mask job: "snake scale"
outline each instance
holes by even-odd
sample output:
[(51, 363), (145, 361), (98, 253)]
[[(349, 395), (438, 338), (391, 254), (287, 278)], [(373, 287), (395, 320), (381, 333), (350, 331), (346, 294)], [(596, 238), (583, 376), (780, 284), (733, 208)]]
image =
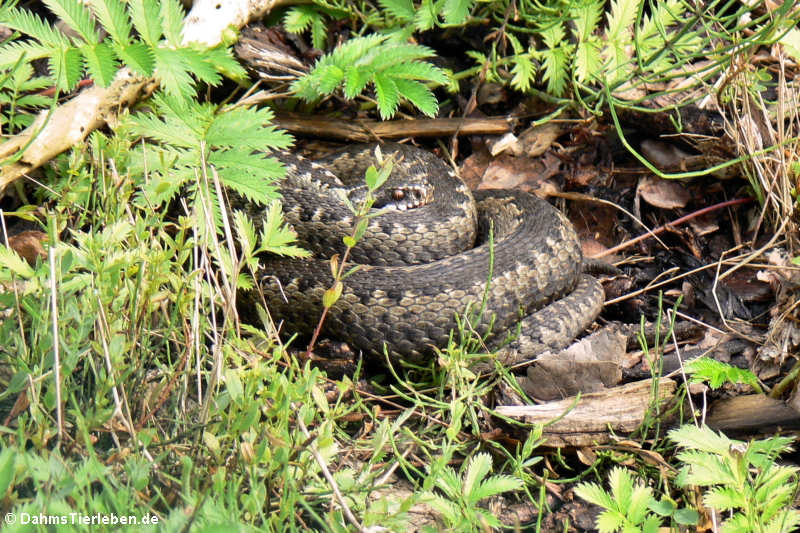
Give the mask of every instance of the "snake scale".
[[(404, 144), (381, 144), (381, 154), (394, 160), (393, 172), (376, 204), (385, 210), (371, 220), (363, 238), (351, 252), (351, 261), (363, 265), (345, 279), (341, 297), (327, 314), (323, 334), (345, 341), (368, 356), (382, 358), (384, 347), (391, 358), (422, 364), (448, 343), (449, 336), (468, 306), (478, 310), (485, 298), (485, 312), (470, 326), (482, 335), (490, 331), (489, 344), (496, 347), (511, 335), (514, 340), (504, 345), (498, 355), (505, 364), (532, 358), (544, 350), (564, 347), (593, 321), (603, 304), (603, 287), (582, 271), (583, 260), (577, 236), (567, 218), (545, 201), (525, 192), (510, 190), (470, 191), (449, 166), (430, 153)], [(374, 145), (354, 146), (315, 163), (291, 153), (275, 154), (286, 168), (286, 177), (278, 184), (283, 197), (285, 217), (298, 234), (299, 244), (315, 253), (312, 259), (265, 258), (259, 282), (271, 314), (282, 321), (283, 332), (310, 335), (322, 312), (322, 294), (333, 284), (328, 256), (343, 252), (342, 236), (351, 234), (355, 218), (342, 197), (357, 199), (366, 167), (374, 162)], [(492, 243), (487, 242), (491, 227)]]

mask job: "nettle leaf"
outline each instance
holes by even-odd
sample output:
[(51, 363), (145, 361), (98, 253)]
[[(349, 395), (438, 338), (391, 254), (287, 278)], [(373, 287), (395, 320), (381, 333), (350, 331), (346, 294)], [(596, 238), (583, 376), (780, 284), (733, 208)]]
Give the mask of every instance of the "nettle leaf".
[(415, 13), (414, 22), (415, 28), (419, 31), (426, 31), (432, 29), (436, 24), (438, 15), (433, 0), (423, 0), (420, 6)]
[(383, 71), (384, 74), (392, 76), (394, 78), (401, 78), (419, 80), (430, 81), (444, 85), (449, 82), (447, 75), (439, 68), (429, 63), (415, 60), (415, 61), (406, 62), (390, 66)]
[(263, 223), (261, 237), (261, 251), (292, 257), (310, 257), (309, 252), (297, 246), (291, 245), (291, 243), (296, 241), (297, 235), (293, 230), (283, 223), (281, 204), (278, 200), (272, 200), (267, 211), (267, 216)]
[(312, 44), (314, 48), (321, 50), (325, 48), (328, 33), (327, 26), (323, 17), (320, 16), (313, 19), (311, 28)]
[(602, 81), (595, 78), (597, 74), (602, 74), (602, 62), (599, 42), (595, 39), (587, 41), (579, 42), (575, 53), (575, 57), (574, 61), (576, 78), (580, 81)]

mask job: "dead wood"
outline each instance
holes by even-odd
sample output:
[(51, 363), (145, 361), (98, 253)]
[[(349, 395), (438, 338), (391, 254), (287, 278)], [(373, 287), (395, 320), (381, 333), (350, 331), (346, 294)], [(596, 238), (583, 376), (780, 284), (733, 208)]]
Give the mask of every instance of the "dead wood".
[(277, 126), (291, 132), (319, 137), (341, 139), (362, 142), (370, 142), (385, 138), (424, 137), (441, 137), (455, 134), (462, 135), (497, 135), (511, 132), (513, 120), (503, 117), (471, 118), (454, 118), (411, 120), (397, 120), (384, 122), (354, 119), (349, 120), (328, 118), (287, 113), (278, 113), (273, 122)]
[(757, 431), (771, 433), (779, 428), (800, 428), (800, 413), (782, 401), (762, 394), (752, 394), (716, 400), (710, 407), (706, 422), (709, 427), (722, 431), (735, 431), (748, 432)]
[[(652, 407), (653, 393), (653, 380), (649, 379), (608, 389), (601, 392), (586, 394), (577, 399), (573, 398), (538, 405), (524, 406), (498, 406), (496, 410), (498, 414), (523, 420), (528, 423), (545, 424), (552, 423), (544, 428), (543, 436), (546, 440), (546, 445), (556, 447), (573, 446), (577, 447), (611, 442), (613, 434), (630, 433), (638, 428)], [(669, 378), (660, 378), (658, 382), (658, 396), (663, 410), (673, 401), (677, 383)]]

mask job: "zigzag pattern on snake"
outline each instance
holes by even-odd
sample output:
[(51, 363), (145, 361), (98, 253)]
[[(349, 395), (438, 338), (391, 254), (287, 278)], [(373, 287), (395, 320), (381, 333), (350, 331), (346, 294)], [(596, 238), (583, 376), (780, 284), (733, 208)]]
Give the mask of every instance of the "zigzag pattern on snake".
[[(577, 237), (569, 221), (547, 202), (525, 192), (509, 190), (470, 191), (445, 163), (427, 151), (404, 145), (381, 145), (382, 153), (395, 159), (392, 177), (381, 189), (386, 196), (379, 201), (387, 206), (429, 195), (421, 207), (389, 209), (371, 220), (365, 236), (351, 254), (352, 261), (364, 265), (344, 280), (343, 294), (327, 315), (323, 334), (345, 341), (368, 356), (383, 357), (384, 347), (391, 358), (418, 363), (428, 360), (448, 339), (468, 305), (476, 309), (486, 297), (486, 307), (479, 322), (471, 325), (478, 333), (485, 334), (491, 325), (490, 345), (498, 345), (510, 335), (520, 334), (498, 354), (506, 364), (534, 357), (545, 350), (564, 347), (593, 321), (603, 305), (603, 291), (598, 282), (582, 272), (582, 255)], [(270, 313), (282, 322), (283, 332), (310, 335), (322, 312), (322, 294), (332, 283), (329, 255), (343, 252), (342, 236), (351, 234), (354, 218), (341, 195), (354, 195), (368, 165), (373, 163), (374, 145), (352, 147), (316, 163), (290, 153), (276, 155), (288, 170), (280, 185), (286, 219), (297, 230), (300, 244), (314, 252), (314, 259), (266, 258), (260, 282)], [(493, 254), (487, 241), (491, 225), (493, 238)]]

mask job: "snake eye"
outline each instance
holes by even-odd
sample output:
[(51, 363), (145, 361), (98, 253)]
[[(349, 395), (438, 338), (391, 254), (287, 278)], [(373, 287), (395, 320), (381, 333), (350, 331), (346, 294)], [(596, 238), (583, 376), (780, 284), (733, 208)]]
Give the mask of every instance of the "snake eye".
[(392, 192), (392, 199), (396, 201), (399, 201), (404, 199), (406, 195), (405, 196), (405, 191), (401, 189), (394, 189)]

